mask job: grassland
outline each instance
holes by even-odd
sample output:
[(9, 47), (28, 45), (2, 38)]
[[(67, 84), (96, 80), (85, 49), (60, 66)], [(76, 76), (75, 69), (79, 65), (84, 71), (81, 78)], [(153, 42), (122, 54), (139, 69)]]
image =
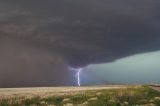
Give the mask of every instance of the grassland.
[(1, 98), (0, 102), (0, 106), (160, 106), (160, 93), (155, 90), (154, 90), (147, 86), (129, 86), (124, 88), (108, 89), (103, 89), (81, 91), (77, 93), (60, 95), (56, 95), (42, 96), (28, 97), (22, 96), (24, 97), (20, 97), (4, 98), (6, 99)]

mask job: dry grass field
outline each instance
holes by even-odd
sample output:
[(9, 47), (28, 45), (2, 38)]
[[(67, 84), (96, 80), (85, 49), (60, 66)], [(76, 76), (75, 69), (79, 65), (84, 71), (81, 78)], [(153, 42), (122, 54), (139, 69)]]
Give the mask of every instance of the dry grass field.
[(152, 88), (150, 86), (132, 85), (133, 86), (123, 85), (114, 85), (110, 86), (99, 86), (79, 87), (49, 87), (29, 88), (1, 88), (0, 91), (0, 106), (160, 106), (160, 93), (154, 88), (156, 87)]
[(81, 91), (92, 90), (96, 90), (111, 89), (125, 88), (128, 86), (120, 85), (112, 85), (110, 86), (94, 86), (78, 87), (42, 87), (26, 88), (0, 88), (0, 99), (8, 98), (17, 97), (21, 97), (25, 96), (30, 97), (40, 96), (41, 97), (48, 96), (52, 95), (57, 96), (69, 94), (73, 94), (78, 93)]

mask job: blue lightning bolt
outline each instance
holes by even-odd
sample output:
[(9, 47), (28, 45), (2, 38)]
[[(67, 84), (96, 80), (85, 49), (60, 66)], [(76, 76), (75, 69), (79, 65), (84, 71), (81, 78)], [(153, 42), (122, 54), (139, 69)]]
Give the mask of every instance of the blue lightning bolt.
[(77, 77), (77, 82), (78, 86), (81, 86), (80, 79), (80, 72), (82, 71), (81, 67), (79, 70), (78, 68)]
[(76, 73), (77, 81), (77, 85), (80, 86), (81, 86), (80, 78), (80, 74), (82, 70), (82, 68), (73, 68), (69, 67), (71, 71), (72, 70), (78, 72)]

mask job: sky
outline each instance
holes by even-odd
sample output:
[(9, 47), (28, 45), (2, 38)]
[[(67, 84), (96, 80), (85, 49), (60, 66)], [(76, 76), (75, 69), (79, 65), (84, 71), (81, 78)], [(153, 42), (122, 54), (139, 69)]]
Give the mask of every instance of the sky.
[[(84, 85), (91, 84), (109, 84), (107, 83), (114, 84), (152, 84), (154, 83), (159, 84), (160, 82), (160, 76), (159, 78), (160, 72), (160, 64), (159, 66), (160, 60), (160, 51), (156, 51), (154, 52), (144, 53), (127, 57), (123, 58), (111, 63), (107, 63), (96, 65), (95, 64), (87, 66), (81, 74), (82, 78), (82, 83)], [(86, 79), (88, 78), (89, 75), (90, 77), (90, 79)], [(83, 79), (83, 76), (87, 76), (88, 77), (84, 77)], [(87, 81), (89, 82), (86, 82)]]
[[(134, 0), (130, 1), (126, 0), (60, 0), (36, 0), (32, 1), (28, 0), (0, 0), (0, 87), (16, 87), (39, 86), (64, 86), (77, 85), (76, 74), (78, 68), (83, 68), (83, 72), (81, 72), (81, 82), (85, 85), (111, 83), (145, 83), (160, 80), (156, 77), (159, 73), (158, 69), (160, 44), (160, 1), (156, 0)], [(72, 68), (76, 70), (71, 70)]]

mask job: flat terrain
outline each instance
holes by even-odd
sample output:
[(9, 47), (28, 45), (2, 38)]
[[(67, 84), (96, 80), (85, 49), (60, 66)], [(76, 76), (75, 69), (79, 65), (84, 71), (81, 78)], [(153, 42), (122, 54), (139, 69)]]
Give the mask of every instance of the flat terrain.
[(125, 88), (128, 86), (122, 85), (110, 85), (106, 86), (94, 86), (78, 87), (42, 87), (26, 88), (0, 88), (0, 100), (1, 98), (16, 97), (20, 97), (25, 96), (29, 97), (38, 96), (48, 96), (52, 95), (56, 96), (59, 95), (72, 94), (76, 93), (80, 91), (92, 90), (96, 90), (111, 89)]
[(151, 88), (155, 90), (160, 92), (160, 85), (158, 86), (152, 86)]
[(97, 86), (77, 87), (47, 87), (27, 88), (1, 88), (0, 91), (0, 106), (160, 106), (160, 91), (159, 93), (160, 88), (159, 86), (155, 86), (131, 85), (112, 85), (110, 86)]

